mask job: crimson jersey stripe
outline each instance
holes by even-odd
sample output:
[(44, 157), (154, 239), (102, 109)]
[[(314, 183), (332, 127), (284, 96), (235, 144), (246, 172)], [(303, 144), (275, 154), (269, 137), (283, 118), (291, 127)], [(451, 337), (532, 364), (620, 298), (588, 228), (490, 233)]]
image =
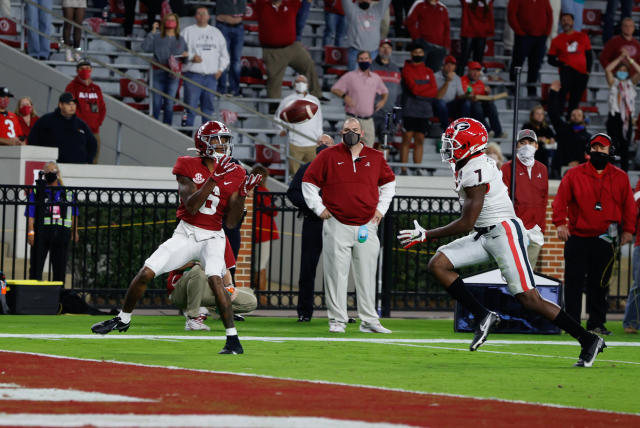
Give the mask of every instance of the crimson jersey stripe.
[(507, 233), (508, 242), (513, 256), (515, 261), (516, 266), (519, 276), (521, 285), (524, 291), (527, 291), (531, 289), (527, 283), (526, 277), (520, 258), (513, 236), (513, 231), (511, 227), (507, 221), (503, 221), (502, 224), (504, 228)]

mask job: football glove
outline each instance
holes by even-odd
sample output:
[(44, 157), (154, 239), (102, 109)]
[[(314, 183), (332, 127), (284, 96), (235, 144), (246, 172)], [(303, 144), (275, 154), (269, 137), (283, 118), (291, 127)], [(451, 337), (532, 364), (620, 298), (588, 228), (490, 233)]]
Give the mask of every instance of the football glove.
[(232, 162), (232, 158), (229, 156), (222, 156), (217, 162), (211, 175), (211, 177), (214, 181), (218, 181), (220, 179), (225, 175), (237, 168), (239, 164)]
[(426, 230), (420, 226), (416, 219), (414, 221), (415, 229), (409, 230), (401, 230), (397, 236), (398, 239), (405, 249), (409, 248), (419, 243), (426, 242), (427, 238)]
[(262, 175), (258, 174), (252, 174), (246, 176), (240, 188), (239, 195), (242, 197), (246, 197), (249, 192), (260, 183), (262, 179)]

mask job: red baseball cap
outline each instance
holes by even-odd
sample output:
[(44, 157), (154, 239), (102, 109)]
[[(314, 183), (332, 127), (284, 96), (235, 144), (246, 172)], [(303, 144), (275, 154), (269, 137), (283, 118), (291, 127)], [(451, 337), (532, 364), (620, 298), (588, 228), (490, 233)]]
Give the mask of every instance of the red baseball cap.
[(611, 138), (607, 135), (602, 133), (598, 133), (592, 137), (590, 141), (589, 146), (591, 146), (595, 144), (599, 144), (606, 147), (612, 145), (612, 143)]
[(451, 55), (447, 56), (446, 56), (444, 60), (444, 64), (450, 63), (455, 64), (457, 64), (457, 61), (455, 57)]
[(482, 70), (482, 66), (479, 62), (473, 61), (472, 61), (468, 63), (468, 69), (471, 70)]
[(392, 43), (390, 39), (386, 38), (387, 39), (382, 39), (380, 42), (379, 46), (382, 46), (383, 44), (387, 44), (391, 46), (392, 47), (393, 47)]

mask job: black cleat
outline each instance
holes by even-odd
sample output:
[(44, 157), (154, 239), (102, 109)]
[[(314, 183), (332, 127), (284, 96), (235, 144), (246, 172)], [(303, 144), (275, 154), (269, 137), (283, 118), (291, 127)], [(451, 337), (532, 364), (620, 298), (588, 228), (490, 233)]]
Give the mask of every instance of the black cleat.
[(238, 314), (234, 314), (234, 321), (241, 321), (239, 322), (245, 321), (245, 320), (244, 316)]
[(122, 323), (120, 317), (117, 316), (111, 319), (103, 321), (95, 324), (91, 327), (91, 331), (96, 334), (100, 334), (104, 335), (114, 330), (118, 330), (120, 332), (126, 332), (129, 328), (131, 323)]
[(300, 315), (297, 321), (298, 322), (309, 322), (311, 321), (311, 317), (303, 315)]
[(487, 315), (478, 323), (475, 329), (475, 334), (473, 339), (469, 347), (470, 351), (476, 351), (486, 340), (487, 336), (490, 331), (492, 327), (499, 324), (501, 320), (498, 314), (494, 312), (489, 311)]
[(227, 336), (226, 342), (224, 348), (218, 354), (234, 354), (232, 355), (242, 354), (244, 352), (237, 335), (232, 336)]
[(582, 346), (581, 352), (578, 361), (573, 365), (579, 367), (591, 367), (596, 358), (598, 353), (602, 352), (607, 347), (603, 339), (595, 335), (591, 335), (593, 336), (590, 341)]

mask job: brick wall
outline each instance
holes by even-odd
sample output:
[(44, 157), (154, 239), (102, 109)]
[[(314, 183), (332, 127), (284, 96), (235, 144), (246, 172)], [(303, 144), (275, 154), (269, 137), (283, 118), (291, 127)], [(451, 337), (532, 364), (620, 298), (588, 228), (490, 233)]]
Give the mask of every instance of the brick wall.
[(236, 263), (235, 282), (237, 287), (251, 287), (251, 248), (252, 232), (253, 210), (253, 191), (247, 197), (245, 203), (245, 207), (247, 211), (247, 215), (241, 227), (240, 233), (241, 235), (241, 244)]
[(556, 278), (562, 281), (564, 277), (564, 243), (557, 238), (557, 230), (551, 221), (552, 215), (552, 210), (551, 205), (556, 195), (549, 195), (549, 199), (546, 214), (546, 220), (545, 243), (541, 250), (539, 258), (535, 270), (542, 273)]

